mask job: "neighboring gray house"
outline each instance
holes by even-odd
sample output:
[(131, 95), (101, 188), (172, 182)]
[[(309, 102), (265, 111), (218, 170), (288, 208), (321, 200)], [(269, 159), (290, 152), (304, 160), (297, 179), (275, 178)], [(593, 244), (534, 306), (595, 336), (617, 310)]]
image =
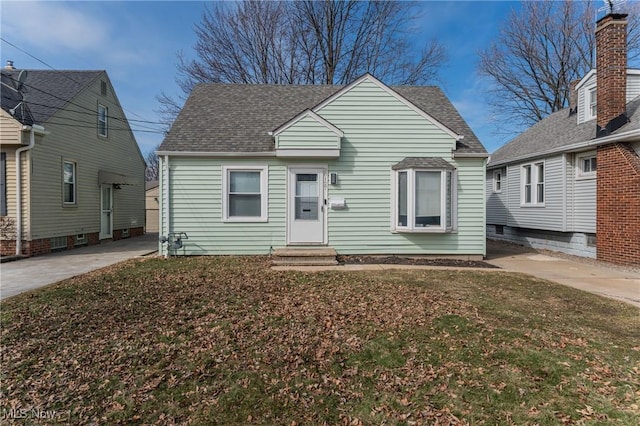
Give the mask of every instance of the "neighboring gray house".
[(640, 264), (640, 70), (629, 69), (625, 75), (616, 71), (626, 69), (626, 15), (610, 14), (599, 21), (597, 32), (597, 69), (590, 72), (574, 86), (571, 107), (550, 115), (492, 154), (487, 167), (486, 189), (487, 207), (487, 238), (505, 240), (537, 247), (624, 264)]
[(1, 217), (3, 228), (0, 244), (2, 254), (34, 255), (89, 244), (96, 244), (105, 239), (118, 239), (142, 234), (145, 220), (144, 195), (144, 177), (145, 163), (110, 81), (105, 71), (73, 71), (17, 70), (10, 63), (2, 72), (2, 107), (0, 111), (1, 175)]
[[(188, 236), (176, 254), (266, 254), (281, 248), (331, 247), (341, 254), (385, 254), (459, 256), (481, 258), (485, 255), (484, 177), (487, 152), (444, 94), (437, 87), (389, 87), (367, 73), (347, 86), (328, 86), (203, 84), (196, 86), (158, 152), (160, 160), (160, 236), (170, 237), (184, 231)], [(168, 246), (161, 244), (161, 249), (166, 255)]]

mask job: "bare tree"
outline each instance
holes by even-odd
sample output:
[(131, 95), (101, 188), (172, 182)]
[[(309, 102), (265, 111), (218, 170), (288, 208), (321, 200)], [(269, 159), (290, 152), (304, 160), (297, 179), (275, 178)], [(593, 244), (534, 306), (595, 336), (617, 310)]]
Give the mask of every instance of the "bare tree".
[[(488, 78), (492, 85), (490, 94), (491, 104), (498, 117), (508, 118), (511, 123), (528, 127), (550, 114), (568, 106), (570, 82), (584, 77), (593, 66), (595, 50), (595, 25), (596, 7), (593, 2), (578, 2), (565, 0), (561, 2), (550, 1), (522, 2), (520, 11), (512, 10), (495, 42), (480, 52), (479, 72)], [(640, 50), (640, 36), (637, 4), (628, 7), (629, 17), (629, 61), (638, 57)]]
[(416, 48), (409, 36), (411, 23), (415, 16), (410, 2), (339, 0), (264, 1), (244, 0), (236, 3), (215, 2), (205, 9), (202, 21), (196, 27), (197, 42), (194, 47), (196, 59), (188, 61), (182, 53), (178, 54), (178, 72), (176, 80), (183, 92), (182, 99), (175, 99), (163, 93), (158, 97), (160, 112), (169, 122), (173, 120), (185, 98), (196, 84), (204, 82), (289, 84), (345, 84), (368, 71), (392, 84), (418, 84), (435, 80), (438, 70), (447, 59), (443, 46), (434, 40)]
[(159, 159), (156, 153), (161, 145), (159, 143), (155, 148), (146, 155), (145, 160), (146, 164), (145, 175), (145, 180), (150, 181), (159, 180)]

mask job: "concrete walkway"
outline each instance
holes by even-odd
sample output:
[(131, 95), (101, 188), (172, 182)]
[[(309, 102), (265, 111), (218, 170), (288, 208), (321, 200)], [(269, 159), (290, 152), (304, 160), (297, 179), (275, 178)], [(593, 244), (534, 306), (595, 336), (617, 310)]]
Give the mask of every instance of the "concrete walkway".
[(148, 255), (158, 250), (158, 234), (147, 234), (143, 236), (108, 242), (96, 245), (8, 262), (0, 264), (0, 299), (4, 299), (23, 292), (47, 285), (101, 268), (135, 257)]
[(488, 241), (487, 247), (488, 255), (486, 261), (505, 270), (528, 274), (610, 298), (622, 301), (640, 307), (640, 270), (636, 268), (624, 268), (591, 259), (582, 258), (545, 251), (540, 252), (517, 245), (493, 241)]

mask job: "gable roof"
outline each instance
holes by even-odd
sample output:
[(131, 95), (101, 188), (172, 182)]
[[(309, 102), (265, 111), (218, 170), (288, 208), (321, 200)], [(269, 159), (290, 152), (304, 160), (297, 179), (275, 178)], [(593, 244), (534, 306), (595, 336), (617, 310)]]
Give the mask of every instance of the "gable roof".
[[(269, 133), (279, 128), (308, 109), (312, 110), (347, 86), (331, 85), (266, 85), (220, 84), (198, 84), (192, 92), (166, 138), (160, 147), (158, 152), (261, 153), (274, 151), (273, 137)], [(432, 86), (399, 86), (390, 88), (421, 110), (457, 134), (465, 137), (457, 145), (457, 153), (483, 154), (487, 152), (472, 131), (440, 89)]]
[[(27, 74), (22, 91), (22, 99), (18, 93), (10, 89), (2, 91), (2, 98), (1, 105), (4, 110), (10, 113), (10, 109), (14, 108), (21, 100), (27, 105), (30, 112), (30, 117), (26, 116), (21, 117), (15, 116), (21, 123), (29, 125), (35, 123), (44, 123), (55, 113), (66, 106), (72, 100), (104, 71), (68, 71), (46, 70), (26, 70)], [(16, 87), (18, 76), (21, 70), (17, 69), (2, 69), (2, 83), (11, 84)]]
[(579, 124), (575, 114), (569, 115), (569, 108), (556, 112), (546, 117), (500, 148), (491, 155), (488, 167), (497, 166), (511, 162), (524, 160), (560, 152), (569, 152), (596, 146), (602, 143), (606, 143), (629, 132), (640, 131), (640, 96), (627, 103), (627, 116), (629, 121), (606, 138), (596, 138), (596, 119)]

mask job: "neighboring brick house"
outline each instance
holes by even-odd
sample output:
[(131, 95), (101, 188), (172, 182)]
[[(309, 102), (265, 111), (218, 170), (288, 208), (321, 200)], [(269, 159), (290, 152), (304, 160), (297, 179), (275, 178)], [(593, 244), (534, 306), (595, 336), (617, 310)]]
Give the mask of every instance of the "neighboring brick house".
[(110, 81), (105, 71), (18, 70), (10, 63), (1, 73), (2, 99), (0, 112), (1, 220), (0, 250), (2, 255), (22, 255), (31, 256), (86, 245), (97, 244), (101, 241), (142, 235), (145, 221), (144, 192), (144, 177), (145, 163)]
[(552, 114), (539, 122), (492, 154), (487, 167), (487, 234), (489, 238), (505, 240), (621, 264), (640, 265), (640, 70), (628, 69), (626, 43), (627, 23), (625, 14), (609, 14), (598, 21), (596, 30), (597, 66), (572, 87), (572, 102), (569, 108)]

